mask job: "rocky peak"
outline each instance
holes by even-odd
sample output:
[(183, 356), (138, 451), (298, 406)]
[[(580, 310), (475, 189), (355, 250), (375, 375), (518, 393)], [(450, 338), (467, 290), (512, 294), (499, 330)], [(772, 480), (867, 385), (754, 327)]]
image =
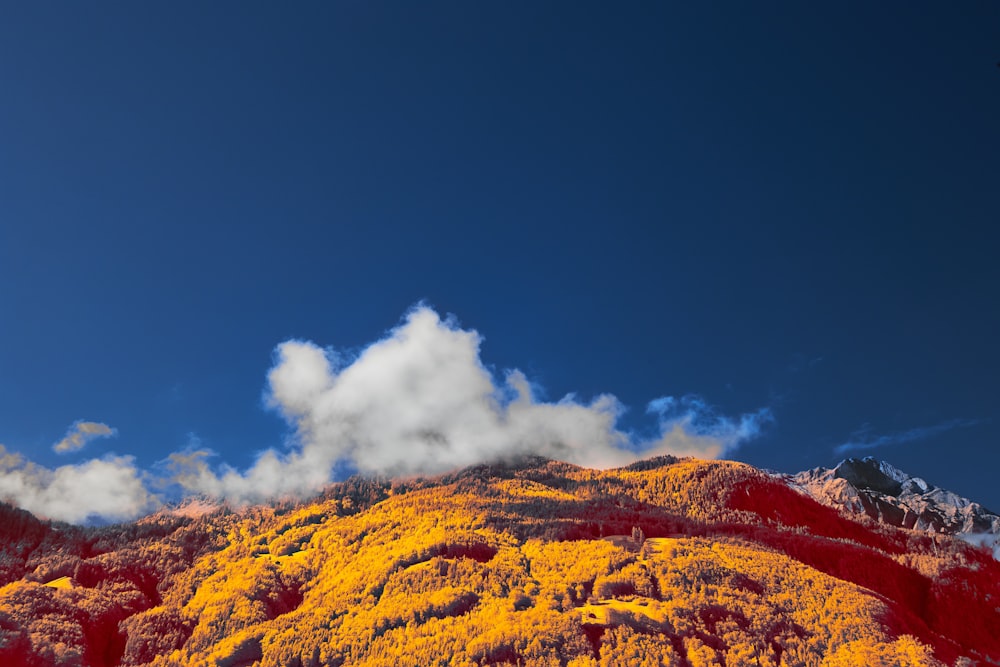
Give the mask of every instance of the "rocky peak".
[(867, 457), (863, 459), (850, 458), (843, 461), (833, 469), (833, 477), (845, 479), (854, 487), (859, 490), (869, 490), (891, 496), (898, 497), (902, 491), (902, 481), (907, 477), (892, 466), (877, 460), (872, 457)]
[(850, 457), (833, 468), (815, 468), (786, 478), (791, 484), (825, 505), (857, 514), (864, 514), (878, 521), (900, 527), (934, 533), (955, 535), (981, 544), (992, 545), (995, 555), (1000, 559), (1000, 516), (969, 499), (910, 475), (883, 461), (870, 457), (859, 459)]

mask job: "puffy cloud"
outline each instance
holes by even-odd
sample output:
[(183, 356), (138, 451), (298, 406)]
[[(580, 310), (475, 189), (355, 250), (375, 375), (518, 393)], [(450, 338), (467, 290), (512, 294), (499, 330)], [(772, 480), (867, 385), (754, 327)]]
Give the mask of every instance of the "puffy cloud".
[[(641, 457), (665, 454), (711, 458), (722, 456), (756, 436), (772, 416), (766, 409), (733, 418), (722, 415), (697, 396), (657, 398), (646, 409), (655, 422), (655, 436), (640, 438), (617, 425), (625, 409), (616, 397), (607, 393), (584, 402), (569, 394), (556, 402), (541, 399), (524, 373), (513, 369), (497, 378), (480, 360), (481, 337), (423, 306), (411, 310), (400, 325), (351, 359), (307, 341), (293, 340), (278, 345), (268, 377), (267, 402), (289, 422), (292, 434), (284, 450), (264, 450), (246, 471), (225, 464), (211, 465), (212, 453), (201, 448), (195, 436), (186, 450), (172, 454), (166, 462), (167, 473), (156, 476), (137, 470), (132, 457), (110, 456), (49, 469), (0, 448), (0, 497), (42, 516), (70, 522), (131, 519), (158, 506), (161, 500), (148, 489), (167, 489), (172, 482), (188, 493), (202, 494), (240, 504), (315, 492), (346, 470), (369, 474), (428, 474), (520, 455), (541, 455), (595, 468), (625, 465)], [(106, 424), (80, 421), (53, 448), (58, 452), (78, 451), (94, 438), (116, 435)]]
[(177, 481), (188, 490), (245, 503), (287, 494), (298, 495), (316, 490), (329, 481), (334, 468), (345, 463), (362, 473), (400, 474), (431, 473), (522, 454), (538, 454), (596, 468), (624, 465), (642, 456), (669, 454), (717, 457), (756, 435), (771, 416), (767, 409), (734, 419), (719, 415), (698, 397), (660, 398), (650, 404), (649, 412), (656, 415), (659, 432), (652, 440), (640, 440), (618, 429), (617, 422), (624, 409), (614, 396), (605, 394), (583, 404), (571, 395), (553, 403), (537, 399), (525, 374), (513, 369), (499, 382), (480, 361), (480, 334), (441, 320), (435, 311), (423, 306), (412, 309), (402, 323), (347, 364), (338, 354), (304, 341), (289, 341), (279, 345), (268, 378), (270, 404), (284, 416), (296, 433), (291, 448), (281, 453), (269, 449), (244, 473), (224, 465), (216, 472), (208, 465), (208, 451), (188, 451), (170, 457)]
[(116, 430), (103, 423), (82, 421), (76, 421), (69, 429), (64, 438), (53, 446), (53, 450), (59, 453), (73, 452), (81, 449), (94, 439), (105, 437), (111, 437), (117, 434)]
[(99, 459), (92, 459), (76, 465), (66, 465), (51, 469), (30, 462), (0, 445), (0, 499), (13, 503), (42, 517), (74, 523), (81, 523), (96, 518), (107, 520), (123, 520), (136, 518), (158, 505), (158, 499), (147, 490), (142, 474), (135, 466), (132, 457), (109, 456)]

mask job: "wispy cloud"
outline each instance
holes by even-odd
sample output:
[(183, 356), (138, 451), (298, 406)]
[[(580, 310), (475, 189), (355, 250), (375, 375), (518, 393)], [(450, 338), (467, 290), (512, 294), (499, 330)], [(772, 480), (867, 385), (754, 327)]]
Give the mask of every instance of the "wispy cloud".
[(787, 368), (788, 372), (794, 374), (800, 373), (814, 368), (824, 361), (824, 357), (819, 355), (815, 356), (810, 356), (800, 353), (795, 353), (792, 356)]
[(56, 453), (65, 453), (78, 451), (95, 439), (118, 435), (116, 430), (103, 423), (83, 421), (76, 421), (68, 430), (64, 438), (52, 446)]
[(835, 447), (834, 454), (841, 455), (855, 451), (867, 450), (906, 443), (929, 438), (951, 430), (970, 427), (984, 422), (980, 419), (953, 419), (930, 426), (918, 427), (889, 434), (873, 436), (867, 424), (853, 434), (851, 440)]
[[(657, 415), (661, 438), (652, 445), (652, 449), (662, 449), (678, 454), (688, 454), (705, 458), (715, 458), (725, 455), (744, 442), (757, 438), (766, 425), (774, 421), (773, 412), (768, 408), (763, 408), (751, 413), (746, 413), (735, 419), (721, 414), (712, 406), (696, 395), (687, 395), (679, 399), (668, 396), (652, 400), (647, 407), (647, 414)], [(692, 446), (695, 438), (702, 446)]]

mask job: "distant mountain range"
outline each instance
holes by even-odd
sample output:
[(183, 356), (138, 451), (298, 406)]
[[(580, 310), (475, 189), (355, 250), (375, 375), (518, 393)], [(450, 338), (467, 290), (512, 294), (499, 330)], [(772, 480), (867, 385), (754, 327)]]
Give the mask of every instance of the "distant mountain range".
[(818, 501), (831, 507), (866, 516), (879, 522), (894, 526), (937, 534), (955, 535), (973, 543), (989, 547), (993, 550), (996, 558), (1000, 560), (1000, 516), (977, 503), (948, 490), (937, 487), (918, 477), (913, 477), (885, 462), (870, 456), (862, 459), (848, 458), (832, 469), (819, 467), (784, 478)]
[(477, 665), (596, 667), (607, 665), (846, 667), (872, 665), (937, 667), (1000, 664), (1000, 563), (967, 540), (996, 534), (997, 517), (978, 505), (872, 459), (849, 459), (831, 470), (818, 469), (792, 476), (771, 474), (741, 463), (660, 457), (615, 470), (593, 470), (534, 456), (426, 478), (347, 480), (310, 499), (239, 508), (198, 501), (122, 525), (87, 528), (52, 523), (0, 502), (0, 666), (23, 667), (294, 667)]

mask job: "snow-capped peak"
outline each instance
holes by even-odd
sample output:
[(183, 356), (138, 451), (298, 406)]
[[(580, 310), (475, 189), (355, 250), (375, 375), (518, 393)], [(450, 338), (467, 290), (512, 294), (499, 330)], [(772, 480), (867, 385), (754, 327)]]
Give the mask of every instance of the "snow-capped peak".
[(888, 463), (870, 456), (861, 459), (847, 458), (832, 469), (819, 467), (790, 477), (788, 481), (823, 504), (856, 514), (864, 514), (876, 520), (900, 527), (929, 532), (956, 535), (977, 543), (992, 543), (996, 553), (1000, 555), (1000, 516), (976, 503), (953, 492), (937, 487), (918, 477), (911, 476)]

